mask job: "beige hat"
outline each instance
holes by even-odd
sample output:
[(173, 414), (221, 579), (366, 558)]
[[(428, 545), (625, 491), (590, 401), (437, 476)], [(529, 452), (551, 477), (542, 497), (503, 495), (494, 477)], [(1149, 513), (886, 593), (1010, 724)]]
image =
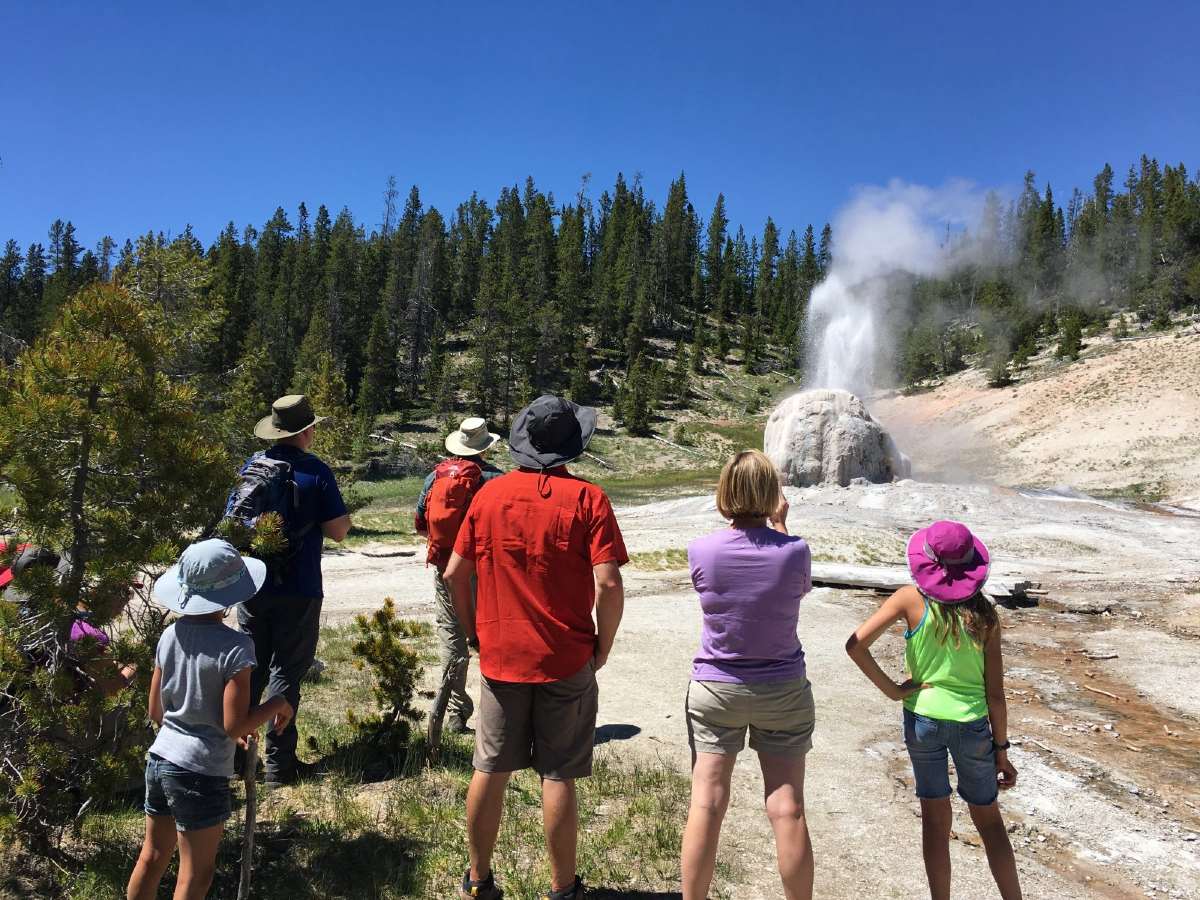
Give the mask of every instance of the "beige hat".
[(485, 419), (473, 416), (462, 421), (458, 430), (451, 433), (445, 438), (445, 446), (448, 452), (454, 455), (462, 457), (478, 455), (489, 449), (501, 439), (498, 434), (488, 432)]
[(298, 434), (326, 419), (316, 416), (310, 401), (306, 395), (287, 395), (276, 400), (272, 405), (272, 414), (258, 421), (254, 429), (254, 435), (263, 440), (277, 440)]

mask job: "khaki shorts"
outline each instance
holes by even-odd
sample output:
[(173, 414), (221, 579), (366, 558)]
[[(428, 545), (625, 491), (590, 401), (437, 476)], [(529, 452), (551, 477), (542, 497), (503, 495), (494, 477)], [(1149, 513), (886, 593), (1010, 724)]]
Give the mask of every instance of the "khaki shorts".
[(580, 672), (561, 681), (533, 684), (482, 680), (473, 767), (485, 773), (511, 772), (531, 767), (545, 779), (566, 780), (589, 776), (591, 772), (598, 704), (598, 690), (593, 664), (590, 660)]
[(749, 742), (751, 750), (782, 755), (804, 755), (811, 749), (815, 720), (815, 708), (810, 684), (806, 677), (786, 681), (744, 684), (706, 681), (690, 681), (686, 703), (690, 744), (694, 752), (706, 753), (735, 754), (744, 749), (747, 729), (750, 735)]

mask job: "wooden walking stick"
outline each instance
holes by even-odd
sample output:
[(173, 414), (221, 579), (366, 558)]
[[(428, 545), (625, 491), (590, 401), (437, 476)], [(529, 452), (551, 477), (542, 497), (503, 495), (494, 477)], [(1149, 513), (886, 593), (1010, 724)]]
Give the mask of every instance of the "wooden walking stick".
[(246, 806), (242, 853), (242, 861), (237, 900), (249, 900), (252, 874), (257, 805), (256, 782), (255, 778), (258, 758), (258, 740), (256, 732), (250, 736), (246, 753), (242, 776), (245, 783), (246, 797)]
[(427, 734), (427, 762), (433, 762), (439, 754), (444, 720), (453, 687), (451, 670), (446, 670), (430, 712)]

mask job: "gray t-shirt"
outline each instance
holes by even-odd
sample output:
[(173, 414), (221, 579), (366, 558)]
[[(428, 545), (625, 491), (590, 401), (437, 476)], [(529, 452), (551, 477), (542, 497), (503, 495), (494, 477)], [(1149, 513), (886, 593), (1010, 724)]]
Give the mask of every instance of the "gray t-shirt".
[(225, 733), (223, 721), (223, 696), (226, 683), (243, 669), (257, 665), (252, 638), (217, 621), (183, 616), (164, 631), (156, 649), (156, 664), (161, 670), (162, 725), (149, 751), (183, 768), (202, 774), (228, 777), (234, 775), (235, 742)]

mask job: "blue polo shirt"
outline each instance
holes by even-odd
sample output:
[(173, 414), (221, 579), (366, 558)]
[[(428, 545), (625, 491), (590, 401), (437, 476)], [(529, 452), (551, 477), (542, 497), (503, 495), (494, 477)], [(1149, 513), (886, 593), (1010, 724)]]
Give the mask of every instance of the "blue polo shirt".
[(316, 456), (291, 445), (277, 444), (265, 452), (268, 457), (291, 463), (299, 495), (299, 506), (288, 519), (289, 529), (296, 530), (308, 523), (313, 525), (301, 540), (300, 546), (288, 566), (281, 584), (275, 586), (269, 578), (259, 596), (284, 596), (308, 598), (323, 598), (321, 558), (324, 537), (320, 524), (339, 518), (348, 513), (332, 470)]

